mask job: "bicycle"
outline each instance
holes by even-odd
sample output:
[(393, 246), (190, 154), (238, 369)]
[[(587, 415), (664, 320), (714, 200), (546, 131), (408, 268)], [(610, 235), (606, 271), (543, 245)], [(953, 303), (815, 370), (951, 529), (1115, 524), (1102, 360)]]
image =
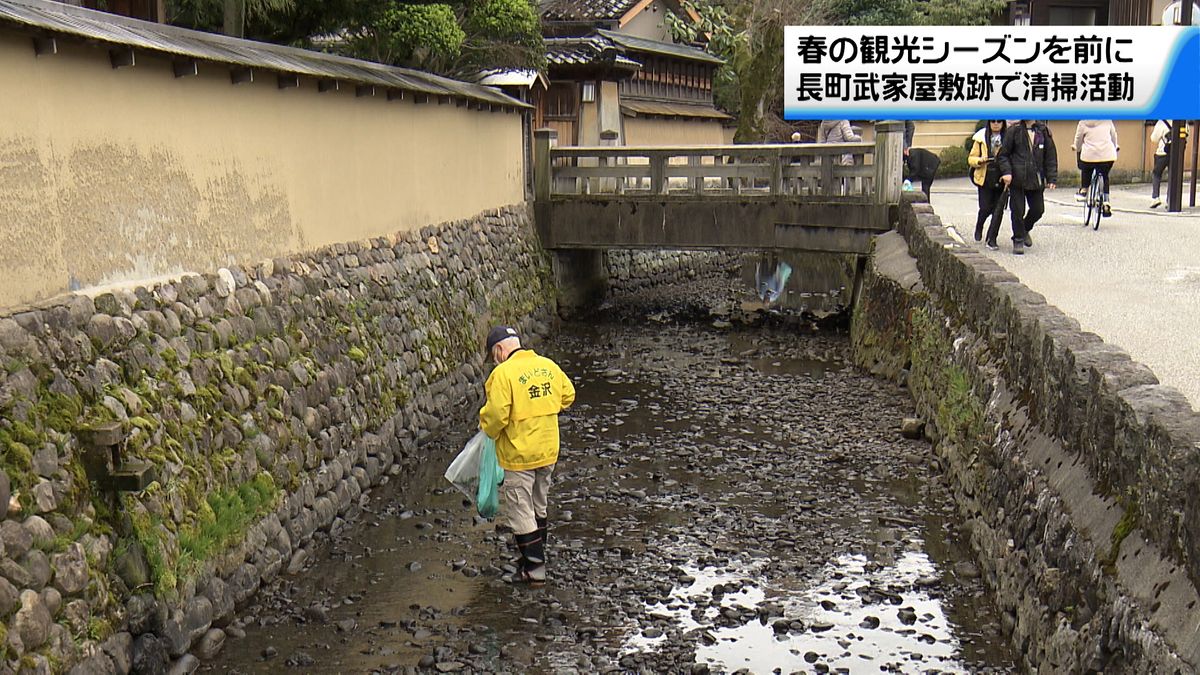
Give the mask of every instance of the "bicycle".
[[(1103, 213), (1104, 196), (1102, 184), (1103, 178), (1100, 171), (1097, 170), (1093, 172), (1085, 200), (1085, 213), (1084, 228), (1091, 224), (1094, 231), (1098, 229)], [(1094, 224), (1091, 223), (1094, 215)]]

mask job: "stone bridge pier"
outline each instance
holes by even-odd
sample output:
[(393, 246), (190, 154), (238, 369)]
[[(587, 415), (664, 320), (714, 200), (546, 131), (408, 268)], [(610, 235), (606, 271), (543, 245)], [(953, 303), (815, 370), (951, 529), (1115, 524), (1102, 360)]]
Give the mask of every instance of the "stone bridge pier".
[(553, 272), (558, 292), (558, 304), (559, 312), (565, 319), (574, 316), (589, 307), (593, 307), (603, 301), (609, 289), (609, 281), (606, 251), (601, 249), (560, 249), (551, 251)]

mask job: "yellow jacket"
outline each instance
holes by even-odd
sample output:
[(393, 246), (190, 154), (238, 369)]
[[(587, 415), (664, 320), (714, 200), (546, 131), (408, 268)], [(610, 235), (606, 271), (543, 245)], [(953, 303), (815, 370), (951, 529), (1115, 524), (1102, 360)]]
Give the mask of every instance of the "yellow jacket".
[(557, 463), (560, 445), (557, 413), (571, 406), (575, 398), (575, 390), (570, 380), (554, 362), (528, 349), (523, 349), (513, 353), (493, 370), (485, 385), (487, 401), (480, 411), (480, 426), (485, 433), (496, 441), (498, 462), (504, 470), (525, 471)]
[(990, 149), (987, 142), (987, 136), (990, 130), (986, 127), (977, 131), (972, 137), (973, 143), (968, 158), (968, 165), (973, 168), (971, 178), (973, 183), (978, 186), (984, 186), (989, 162), (995, 162), (995, 156), (989, 156)]

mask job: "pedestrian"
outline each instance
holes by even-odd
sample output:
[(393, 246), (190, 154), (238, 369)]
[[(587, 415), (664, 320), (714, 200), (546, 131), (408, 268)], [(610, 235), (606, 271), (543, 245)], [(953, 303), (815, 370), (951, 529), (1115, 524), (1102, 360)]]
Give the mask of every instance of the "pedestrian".
[(929, 202), (931, 195), (931, 189), (941, 161), (938, 155), (927, 149), (911, 147), (906, 155), (905, 170), (905, 177), (918, 178), (921, 183), (921, 189)]
[(1094, 174), (1099, 171), (1102, 181), (1102, 212), (1105, 217), (1111, 216), (1109, 174), (1118, 156), (1119, 144), (1116, 127), (1111, 120), (1081, 120), (1077, 126), (1072, 149), (1079, 153), (1079, 163), (1081, 171), (1081, 186), (1076, 196), (1085, 198)]
[(1002, 211), (996, 208), (1004, 187), (1000, 180), (1000, 173), (995, 160), (1001, 146), (1007, 125), (1004, 120), (988, 120), (983, 127), (976, 132), (972, 139), (972, 148), (968, 157), (968, 163), (973, 170), (971, 176), (972, 182), (976, 185), (978, 193), (978, 211), (974, 234), (975, 241), (983, 240), (983, 226), (990, 216), (991, 221), (987, 234), (986, 245), (993, 250), (998, 248), (996, 241), (999, 230)]
[(997, 159), (1002, 182), (1009, 188), (1013, 238), (1013, 254), (1024, 254), (1024, 248), (1033, 246), (1030, 231), (1044, 213), (1044, 190), (1055, 188), (1058, 168), (1057, 153), (1052, 135), (1044, 124), (1031, 120), (1020, 120), (1006, 130)]
[(513, 532), (521, 557), (518, 571), (505, 580), (539, 586), (546, 581), (545, 550), (548, 531), (547, 509), (549, 492), (560, 448), (558, 414), (571, 406), (575, 398), (575, 389), (570, 380), (556, 363), (523, 346), (516, 329), (499, 325), (489, 332), (486, 345), (496, 365), (485, 384), (486, 402), (479, 412), (481, 429), (495, 441), (498, 463), (506, 472), (500, 488), (504, 521)]
[[(1155, 148), (1152, 178), (1152, 201), (1150, 209), (1161, 207), (1160, 190), (1163, 174), (1168, 168), (1173, 136), (1171, 132), (1173, 127), (1173, 120), (1157, 120), (1151, 134), (1151, 142), (1156, 144)], [(1183, 129), (1179, 138), (1180, 142), (1186, 142), (1187, 134), (1186, 129)]]
[[(861, 137), (854, 132), (849, 120), (822, 120), (818, 128), (816, 143), (852, 143), (861, 141)], [(841, 157), (840, 165), (854, 165), (854, 158), (852, 154), (846, 154)]]

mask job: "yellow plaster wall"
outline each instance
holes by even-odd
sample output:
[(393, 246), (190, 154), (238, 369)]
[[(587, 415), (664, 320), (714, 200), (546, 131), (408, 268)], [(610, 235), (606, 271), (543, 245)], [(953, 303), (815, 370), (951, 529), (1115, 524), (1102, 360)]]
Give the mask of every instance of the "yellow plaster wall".
[(626, 117), (624, 121), (625, 135), (625, 144), (633, 146), (674, 145), (720, 145), (726, 143), (726, 135), (720, 122), (715, 120), (690, 120), (678, 119)]
[(227, 67), (201, 63), (199, 76), (175, 79), (169, 61), (138, 54), (137, 66), (113, 70), (104, 48), (59, 42), (59, 54), (36, 57), (28, 37), (0, 32), (0, 307), (13, 307), (68, 290), (197, 271), (417, 228), (524, 201), (520, 114), (475, 111), (435, 102), (387, 101), (385, 96), (356, 98), (352, 86), (319, 94), (314, 80), (302, 78), (300, 88), (279, 90), (274, 73), (258, 71), (255, 83), (231, 85)]

